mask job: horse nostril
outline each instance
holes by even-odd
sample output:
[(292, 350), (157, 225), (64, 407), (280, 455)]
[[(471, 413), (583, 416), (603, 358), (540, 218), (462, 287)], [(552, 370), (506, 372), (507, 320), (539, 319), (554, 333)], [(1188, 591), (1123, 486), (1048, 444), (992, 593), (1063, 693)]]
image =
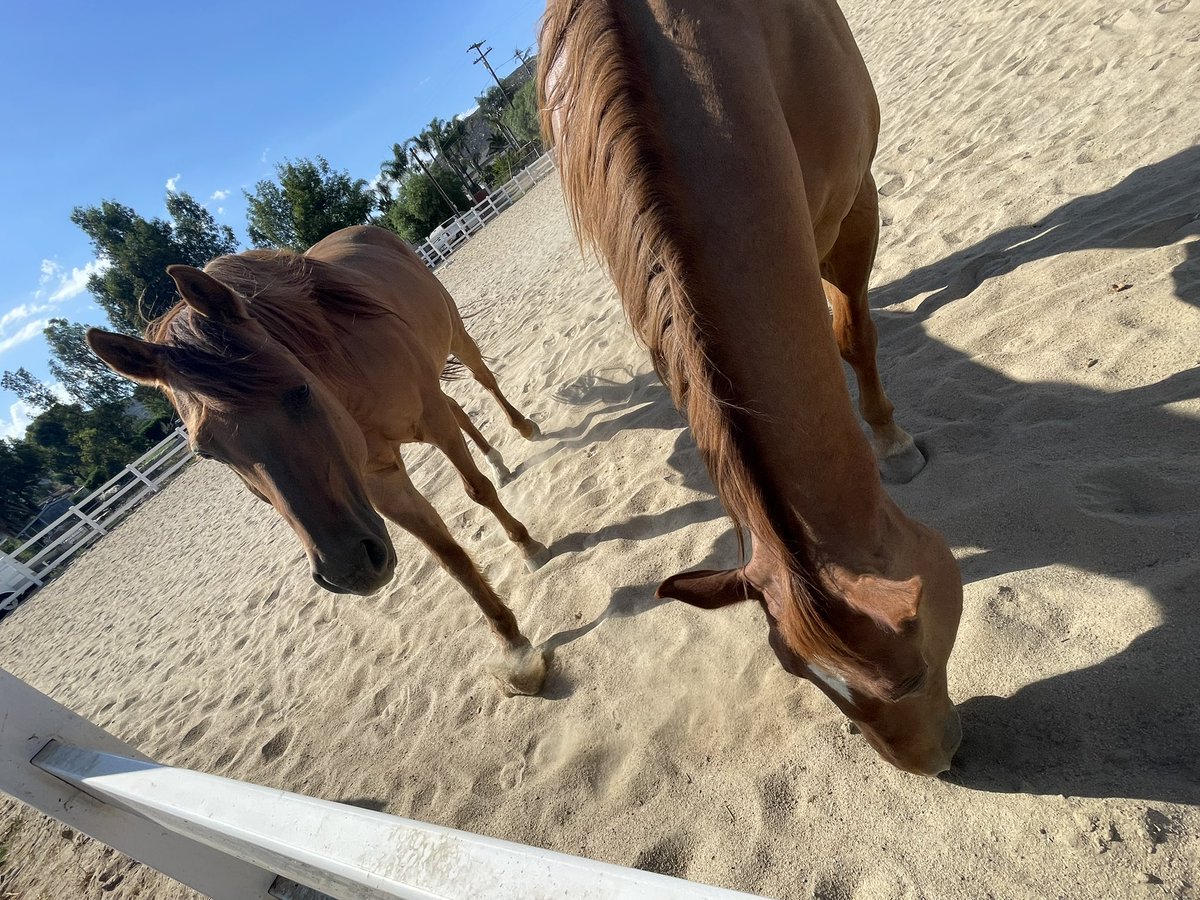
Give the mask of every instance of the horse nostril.
[(389, 557), (387, 549), (380, 541), (373, 539), (365, 539), (363, 543), (368, 560), (373, 569), (380, 572), (386, 569)]

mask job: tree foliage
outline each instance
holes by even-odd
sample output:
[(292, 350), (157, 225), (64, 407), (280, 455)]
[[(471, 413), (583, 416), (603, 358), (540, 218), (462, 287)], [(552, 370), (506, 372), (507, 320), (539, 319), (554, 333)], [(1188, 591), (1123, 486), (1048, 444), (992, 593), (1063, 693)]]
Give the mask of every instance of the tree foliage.
[[(409, 174), (399, 186), (394, 200), (381, 223), (411, 243), (418, 243), (426, 238), (436, 226), (459, 211), (468, 209), (470, 204), (462, 192), (461, 184), (455, 176), (443, 169), (432, 169), (427, 172), (414, 172)], [(452, 203), (447, 203), (447, 196)]]
[(29, 406), (43, 411), (59, 401), (51, 389), (25, 368), (21, 367), (15, 372), (5, 371), (0, 379), (0, 386), (16, 395)]
[(48, 470), (62, 482), (78, 482), (87, 474), (76, 436), (85, 426), (86, 414), (82, 407), (77, 404), (56, 403), (33, 420), (27, 430), (24, 439), (26, 443), (40, 448)]
[(201, 267), (216, 256), (236, 252), (237, 241), (231, 228), (216, 223), (210, 212), (186, 193), (169, 193), (165, 199), (169, 219), (145, 219), (129, 207), (107, 200), (94, 207), (76, 207), (70, 219), (87, 234), (104, 269), (89, 276), (88, 286), (114, 329), (132, 335), (140, 334), (148, 323), (166, 312), (176, 301), (176, 287), (165, 271), (168, 265), (180, 263)]
[(523, 144), (531, 144), (540, 149), (541, 145), (541, 135), (535, 82), (531, 80), (525, 83), (515, 94), (511, 105), (502, 113), (501, 120), (516, 139)]
[(90, 408), (105, 404), (125, 401), (133, 395), (133, 384), (112, 372), (84, 343), (87, 326), (60, 318), (50, 319), (44, 334), (52, 354), (49, 364), (50, 371), (74, 400)]
[(37, 489), (46, 476), (46, 465), (38, 449), (24, 440), (0, 440), (0, 528), (11, 534), (17, 533), (26, 521), (39, 510), (39, 506), (32, 498), (37, 495)]
[(254, 246), (286, 248), (301, 252), (333, 232), (342, 228), (367, 223), (376, 204), (368, 183), (362, 179), (352, 179), (346, 171), (334, 171), (322, 156), (313, 160), (286, 161), (276, 165), (277, 181), (263, 180), (258, 182), (254, 193), (244, 192), (248, 205), (248, 234)]

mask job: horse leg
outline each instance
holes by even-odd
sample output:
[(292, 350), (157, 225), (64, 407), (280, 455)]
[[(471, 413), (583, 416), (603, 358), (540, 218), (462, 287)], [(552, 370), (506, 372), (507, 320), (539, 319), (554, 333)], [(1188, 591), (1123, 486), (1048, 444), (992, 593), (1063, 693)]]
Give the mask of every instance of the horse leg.
[(502, 392), (494, 375), (487, 366), (476, 343), (459, 319), (456, 326), (456, 332), (452, 342), (451, 352), (472, 374), (473, 378), (491, 394), (504, 411), (511, 426), (527, 439), (534, 440), (541, 436), (540, 430), (536, 424), (521, 413), (511, 404)]
[(886, 396), (877, 367), (877, 334), (868, 306), (868, 281), (877, 248), (879, 225), (878, 201), (874, 179), (867, 173), (853, 207), (842, 222), (837, 240), (822, 265), (823, 285), (832, 310), (832, 328), (841, 356), (854, 370), (858, 384), (860, 413), (870, 427), (872, 443), (885, 481), (901, 483), (911, 480), (925, 465), (925, 459), (909, 434), (895, 423), (893, 405)]
[(415, 537), (429, 549), (443, 569), (465, 589), (481, 610), (501, 647), (488, 661), (487, 668), (511, 693), (536, 694), (542, 687), (546, 670), (546, 660), (543, 653), (534, 649), (520, 631), (514, 616), (475, 565), (470, 557), (453, 538), (435, 509), (416, 489), (409, 478), (401, 460), (397, 457), (397, 467), (369, 475), (366, 484), (372, 503), (376, 509)]
[(500, 453), (488, 442), (470, 419), (467, 413), (455, 399), (444, 394), (446, 400), (457, 421), (460, 428), (475, 444), (484, 455), (490, 466), (497, 484), (503, 486), (513, 477), (507, 468)]
[(426, 406), (422, 424), (424, 440), (439, 448), (460, 474), (467, 495), (474, 501), (490, 510), (504, 529), (509, 539), (521, 547), (529, 571), (535, 571), (549, 559), (549, 552), (545, 546), (531, 537), (525, 525), (510, 514), (501, 501), (494, 485), (477, 467), (466, 444), (451, 402), (439, 403), (433, 398)]

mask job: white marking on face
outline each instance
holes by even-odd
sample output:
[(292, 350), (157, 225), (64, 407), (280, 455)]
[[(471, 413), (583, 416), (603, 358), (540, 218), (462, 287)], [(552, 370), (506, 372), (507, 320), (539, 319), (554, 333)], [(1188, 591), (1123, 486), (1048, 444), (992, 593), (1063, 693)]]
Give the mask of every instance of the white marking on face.
[(848, 702), (853, 702), (853, 695), (852, 690), (845, 680), (839, 676), (829, 672), (814, 664), (809, 663), (807, 667), (814, 676)]

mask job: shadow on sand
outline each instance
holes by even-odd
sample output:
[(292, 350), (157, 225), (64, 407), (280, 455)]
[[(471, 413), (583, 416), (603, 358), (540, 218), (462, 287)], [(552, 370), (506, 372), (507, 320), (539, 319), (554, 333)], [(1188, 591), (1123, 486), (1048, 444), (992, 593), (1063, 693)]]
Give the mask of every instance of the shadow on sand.
[[(1131, 627), (1127, 647), (1098, 664), (1031, 682), (1009, 697), (979, 696), (960, 703), (966, 735), (950, 779), (970, 789), (1200, 803), (1200, 616), (1200, 422), (1174, 405), (1200, 397), (1200, 368), (1192, 368), (1142, 387), (1113, 392), (1058, 382), (1019, 383), (928, 337), (923, 321), (948, 304), (980, 302), (970, 295), (982, 282), (1033, 261), (1089, 248), (1156, 248), (1200, 234), (1200, 148), (1193, 149), (1135, 171), (1112, 189), (1068, 202), (1035, 226), (1010, 228), (871, 292), (877, 308), (928, 294), (913, 313), (876, 312), (885, 382), (902, 421), (927, 450), (931, 463), (917, 479), (892, 491), (909, 513), (941, 530), (953, 546), (976, 548), (961, 564), (967, 584), (1051, 565), (1062, 565), (1120, 580), (1145, 591), (1156, 601), (1162, 621), (1152, 628)], [(559, 400), (584, 406), (599, 400), (610, 405), (555, 436), (568, 447), (603, 441), (626, 427), (677, 427), (682, 423), (655, 376), (594, 372), (563, 388)], [(1009, 619), (1005, 628), (1039, 627), (1046, 648), (1086, 635), (1086, 623), (1107, 608), (1104, 599), (1064, 585), (1060, 616), (1047, 623), (1030, 623), (1018, 590), (1002, 584), (987, 603)], [(550, 637), (545, 646), (555, 649), (591, 631), (608, 617), (637, 615), (658, 604), (648, 583), (619, 589), (597, 620)], [(560, 539), (554, 551), (577, 550), (614, 538), (638, 539), (664, 533), (663, 517), (643, 516)], [(1172, 275), (1178, 298), (1200, 308), (1200, 241), (1191, 241)], [(686, 430), (674, 448), (670, 463), (694, 488), (711, 489)], [(721, 567), (737, 556), (736, 539), (730, 530), (701, 567)], [(694, 522), (724, 515), (715, 498), (695, 503)], [(960, 646), (951, 665), (973, 665)], [(990, 610), (967, 610), (975, 620), (993, 615)], [(1129, 291), (1122, 302), (1137, 303), (1137, 291)]]
[[(1200, 397), (1200, 368), (1190, 368), (1151, 384), (1114, 393), (1055, 382), (1018, 383), (927, 337), (921, 324), (932, 312), (953, 303), (972, 303), (971, 292), (983, 281), (1043, 258), (1090, 248), (1155, 248), (1200, 235), (1200, 146), (1136, 171), (1108, 191), (1070, 201), (1033, 227), (1009, 229), (873, 291), (873, 306), (890, 305), (930, 291), (914, 313), (876, 312), (884, 366), (890, 356), (910, 362), (888, 366), (884, 379), (905, 423), (931, 450), (931, 464), (920, 478), (894, 492), (906, 510), (941, 529), (952, 545), (982, 550), (961, 564), (966, 583), (1059, 563), (1141, 587), (1156, 601), (1162, 623), (1138, 635), (1132, 627), (1127, 647), (1097, 665), (1040, 679), (1006, 698), (980, 695), (961, 704), (965, 737), (950, 780), (979, 790), (1200, 802), (1200, 616), (1200, 421), (1173, 405)], [(1172, 274), (1176, 297), (1200, 308), (1200, 241), (1191, 240)], [(1104, 614), (1105, 600), (1063, 585), (1062, 625)], [(1016, 624), (1023, 620), (1019, 593), (1002, 584), (990, 602)], [(1055, 631), (1049, 622), (1044, 641), (1077, 641), (1087, 629)], [(1138, 303), (1137, 290), (1119, 294), (1125, 303)], [(951, 665), (971, 666), (960, 648)]]

